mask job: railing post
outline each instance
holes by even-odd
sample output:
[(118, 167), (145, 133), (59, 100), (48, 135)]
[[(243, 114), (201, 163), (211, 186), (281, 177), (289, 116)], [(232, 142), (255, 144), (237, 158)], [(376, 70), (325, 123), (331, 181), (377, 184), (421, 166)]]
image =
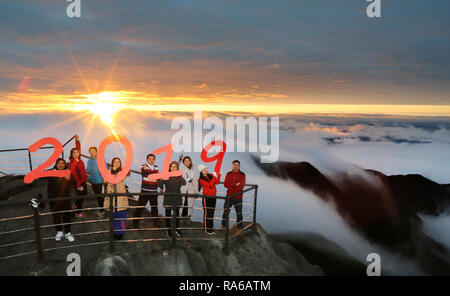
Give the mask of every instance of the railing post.
[(227, 196), (225, 200), (225, 207), (224, 207), (227, 212), (225, 232), (225, 238), (224, 251), (227, 255), (228, 254), (229, 248), (229, 220), (230, 212), (231, 200), (230, 196)]
[(29, 148), (28, 151), (28, 155), (29, 161), (30, 171), (32, 171), (33, 170), (32, 165), (31, 154)]
[[(110, 196), (110, 202), (109, 206), (110, 216), (110, 239), (109, 247), (110, 249), (110, 253), (114, 253), (115, 249), (114, 240), (114, 217), (114, 212), (113, 214), (114, 209), (113, 205), (114, 201), (114, 196)], [(118, 185), (114, 184), (114, 193), (117, 193), (117, 186)]]
[(178, 208), (175, 206), (172, 207), (171, 225), (171, 231), (172, 245), (175, 246), (176, 242), (176, 235), (175, 230), (176, 232), (176, 211), (178, 211)]
[(37, 250), (38, 257), (39, 261), (42, 261), (43, 257), (43, 254), (41, 241), (40, 224), (40, 220), (39, 211), (37, 207), (32, 207), (34, 216), (35, 234), (35, 238)]
[(254, 202), (253, 219), (253, 226), (255, 230), (256, 228), (256, 221), (257, 205), (257, 199), (258, 185), (255, 185), (254, 188), (255, 192), (254, 193)]

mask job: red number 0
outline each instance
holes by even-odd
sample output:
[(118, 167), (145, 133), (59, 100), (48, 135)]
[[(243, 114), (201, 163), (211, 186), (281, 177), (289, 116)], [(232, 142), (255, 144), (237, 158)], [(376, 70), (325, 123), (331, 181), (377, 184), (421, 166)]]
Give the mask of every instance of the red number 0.
[(43, 171), (56, 161), (59, 156), (62, 152), (63, 148), (62, 144), (56, 139), (52, 137), (47, 137), (39, 140), (33, 144), (28, 148), (30, 152), (36, 152), (38, 149), (46, 144), (50, 144), (54, 147), (54, 151), (50, 158), (42, 164), (27, 174), (24, 178), (24, 183), (28, 184), (39, 178), (46, 177), (64, 177), (70, 174), (70, 170), (66, 169), (67, 170), (55, 170)]
[[(122, 181), (126, 177), (129, 172), (131, 168), (133, 156), (132, 144), (127, 138), (121, 135), (116, 136), (112, 135), (113, 136), (106, 137), (101, 143), (98, 150), (97, 162), (97, 166), (101, 174), (106, 181), (112, 184), (116, 184)], [(119, 142), (125, 146), (126, 150), (125, 163), (121, 172), (116, 175), (111, 174), (106, 167), (104, 159), (105, 159), (105, 151), (107, 146), (114, 142)]]
[[(217, 160), (214, 170), (215, 171), (217, 176), (219, 176), (223, 160), (226, 150), (226, 144), (224, 141), (220, 140), (216, 140), (207, 145), (202, 151), (201, 154), (201, 159), (205, 162), (211, 162)], [(212, 157), (208, 157), (207, 154), (213, 146), (219, 146), (222, 148), (221, 149), (216, 155)]]

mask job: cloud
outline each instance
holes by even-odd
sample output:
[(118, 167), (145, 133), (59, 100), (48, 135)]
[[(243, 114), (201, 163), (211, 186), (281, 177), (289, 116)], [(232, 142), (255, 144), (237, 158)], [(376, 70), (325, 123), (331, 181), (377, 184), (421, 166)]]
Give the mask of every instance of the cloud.
[[(281, 160), (294, 161), (309, 161), (326, 175), (333, 177), (336, 172), (344, 170), (354, 172), (366, 178), (373, 184), (376, 180), (365, 174), (361, 168), (375, 169), (388, 174), (419, 173), (435, 181), (448, 183), (450, 157), (448, 153), (450, 146), (449, 119), (415, 117), (369, 116), (304, 115), (281, 117), (281, 124), (284, 128), (280, 133), (280, 152)], [(331, 204), (326, 203), (310, 192), (302, 189), (292, 182), (268, 177), (255, 165), (247, 153), (226, 153), (222, 168), (223, 172), (230, 171), (232, 159), (240, 159), (242, 169), (247, 173), (247, 183), (259, 183), (257, 220), (271, 233), (302, 232), (313, 232), (318, 233), (341, 246), (352, 256), (364, 263), (368, 253), (378, 252), (383, 258), (383, 269), (393, 271), (399, 274), (422, 274), (414, 262), (407, 262), (379, 246), (369, 242), (342, 219)], [(55, 112), (46, 114), (12, 115), (0, 115), (0, 138), (9, 140), (0, 148), (26, 147), (42, 137), (53, 136), (63, 142), (75, 133), (79, 134), (82, 140), (82, 151), (91, 146), (98, 146), (103, 138), (112, 133), (98, 118), (93, 120), (90, 114), (62, 112)], [(171, 118), (182, 115), (191, 117), (193, 113), (157, 112), (141, 112), (134, 110), (122, 110), (115, 117), (117, 132), (128, 137), (133, 144), (134, 157), (133, 168), (137, 168), (144, 160), (146, 154), (170, 142), (172, 136), (176, 131), (170, 129)], [(365, 135), (373, 139), (388, 135), (393, 135), (406, 139), (427, 139), (432, 143), (422, 144), (386, 141), (362, 141), (350, 138)], [(432, 238), (444, 235), (445, 217), (440, 217), (439, 220), (425, 219), (425, 230)], [(107, 160), (115, 156), (124, 157), (122, 148), (118, 145), (111, 145), (107, 151)], [(336, 136), (343, 137), (343, 143), (338, 145), (330, 145), (322, 138), (326, 136)], [(133, 177), (126, 181), (133, 191), (139, 190), (139, 178)], [(199, 153), (189, 153), (195, 165), (201, 162)], [(227, 113), (209, 113), (223, 118)], [(161, 165), (163, 157), (157, 156), (157, 163)], [(213, 164), (207, 163), (208, 168), (212, 169)]]
[[(193, 1), (90, 1), (82, 4), (82, 17), (79, 21), (65, 17), (66, 2), (18, 0), (0, 3), (0, 35), (2, 42), (0, 68), (5, 69), (0, 74), (0, 89), (10, 93), (16, 91), (17, 85), (25, 75), (37, 80), (33, 87), (40, 90), (54, 89), (59, 94), (72, 94), (76, 91), (97, 92), (108, 90), (140, 91), (166, 97), (213, 96), (234, 89), (239, 93), (247, 93), (249, 85), (257, 85), (270, 95), (262, 100), (281, 99), (285, 102), (346, 103), (448, 104), (448, 73), (450, 68), (448, 46), (449, 21), (445, 13), (449, 4), (431, 3), (425, 6), (420, 0), (409, 1), (407, 6), (400, 3), (390, 4), (382, 21), (375, 24), (363, 14), (368, 3), (325, 1), (289, 1), (282, 5), (273, 1), (247, 1), (238, 3)], [(191, 88), (199, 81), (208, 85), (208, 89)], [(276, 86), (283, 83), (283, 93), (278, 93)], [(160, 81), (157, 87), (149, 82), (154, 80)], [(80, 73), (86, 78), (83, 82)], [(260, 101), (259, 97), (250, 98)]]

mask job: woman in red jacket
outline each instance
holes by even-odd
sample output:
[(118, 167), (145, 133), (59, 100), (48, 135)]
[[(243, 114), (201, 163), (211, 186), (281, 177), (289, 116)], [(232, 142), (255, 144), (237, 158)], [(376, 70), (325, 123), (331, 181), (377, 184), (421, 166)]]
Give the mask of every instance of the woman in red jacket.
[(213, 231), (214, 229), (214, 215), (216, 204), (216, 198), (215, 198), (217, 191), (216, 186), (220, 181), (220, 173), (217, 177), (211, 174), (209, 174), (206, 168), (203, 164), (198, 165), (198, 170), (200, 175), (199, 182), (199, 187), (203, 189), (203, 196), (204, 194), (203, 201), (204, 212), (203, 223), (204, 227), (207, 234), (212, 235), (217, 234)]
[[(87, 188), (86, 184), (87, 178), (86, 171), (84, 163), (81, 159), (81, 147), (78, 135), (75, 135), (76, 148), (71, 149), (70, 153), (70, 157), (69, 168), (71, 172), (74, 182), (75, 191), (77, 196), (82, 196), (87, 194)], [(83, 203), (83, 199), (78, 199), (75, 201), (76, 209), (81, 210)], [(78, 210), (75, 215), (77, 217), (86, 217), (86, 214)]]

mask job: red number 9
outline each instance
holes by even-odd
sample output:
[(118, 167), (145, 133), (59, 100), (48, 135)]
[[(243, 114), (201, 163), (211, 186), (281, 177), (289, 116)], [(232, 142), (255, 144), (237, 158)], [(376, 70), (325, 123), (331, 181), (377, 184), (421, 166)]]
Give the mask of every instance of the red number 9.
[[(217, 176), (219, 176), (223, 160), (226, 150), (226, 144), (224, 141), (220, 140), (216, 140), (207, 145), (202, 151), (201, 153), (201, 157), (202, 161), (207, 162), (211, 162), (217, 160), (214, 170), (215, 171)], [(212, 157), (208, 157), (207, 154), (213, 146), (219, 146), (222, 148), (221, 149), (217, 154)]]

